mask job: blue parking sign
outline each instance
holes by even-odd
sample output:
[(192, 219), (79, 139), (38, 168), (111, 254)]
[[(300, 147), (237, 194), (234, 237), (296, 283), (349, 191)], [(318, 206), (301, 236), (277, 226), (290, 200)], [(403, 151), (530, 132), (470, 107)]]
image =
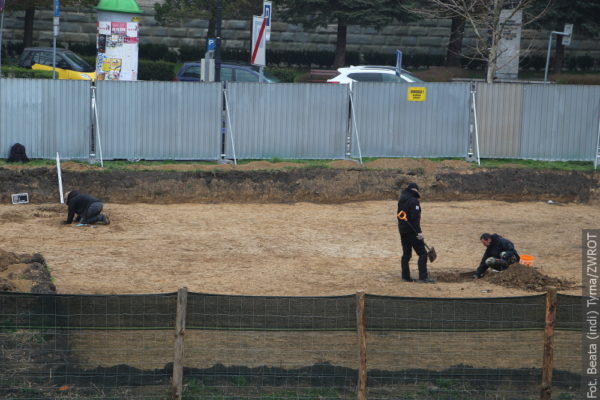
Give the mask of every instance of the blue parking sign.
[(216, 49), (216, 39), (214, 38), (209, 38), (207, 42), (207, 49), (208, 51), (212, 51)]
[(270, 2), (264, 2), (263, 5), (263, 14), (262, 16), (267, 19), (266, 27), (271, 25), (271, 17), (272, 3)]

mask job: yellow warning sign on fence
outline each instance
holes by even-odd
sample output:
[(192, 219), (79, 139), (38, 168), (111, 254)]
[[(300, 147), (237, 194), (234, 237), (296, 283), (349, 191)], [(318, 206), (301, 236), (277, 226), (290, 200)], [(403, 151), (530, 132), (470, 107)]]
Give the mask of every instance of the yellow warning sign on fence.
[(426, 88), (424, 87), (408, 87), (407, 92), (407, 100), (410, 101), (426, 101)]

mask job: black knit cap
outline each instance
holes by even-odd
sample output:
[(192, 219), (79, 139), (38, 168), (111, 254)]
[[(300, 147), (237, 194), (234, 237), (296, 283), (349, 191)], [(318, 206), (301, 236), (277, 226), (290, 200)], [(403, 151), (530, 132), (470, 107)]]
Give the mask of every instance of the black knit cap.
[(418, 185), (416, 183), (412, 182), (408, 184), (407, 188), (408, 190), (415, 189), (420, 190)]

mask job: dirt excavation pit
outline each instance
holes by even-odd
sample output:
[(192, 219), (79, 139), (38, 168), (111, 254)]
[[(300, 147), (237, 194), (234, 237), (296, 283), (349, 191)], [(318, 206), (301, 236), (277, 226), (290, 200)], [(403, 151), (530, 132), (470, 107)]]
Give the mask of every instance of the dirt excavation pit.
[[(168, 293), (184, 287), (193, 292), (267, 296), (324, 296), (347, 295), (360, 290), (378, 295), (442, 297), (481, 297), (484, 290), (492, 291), (494, 296), (516, 296), (536, 293), (552, 285), (567, 294), (581, 294), (581, 230), (596, 228), (600, 217), (598, 178), (592, 173), (514, 169), (475, 169), (464, 161), (378, 160), (368, 163), (372, 169), (341, 159), (327, 168), (295, 168), (287, 164), (278, 169), (263, 161), (240, 166), (180, 163), (160, 171), (137, 164), (141, 170), (106, 170), (66, 161), (62, 176), (65, 191), (77, 189), (101, 198), (112, 221), (109, 226), (78, 227), (62, 224), (66, 217), (66, 206), (58, 203), (57, 176), (54, 168), (0, 168), (0, 244), (5, 253), (36, 255), (47, 264), (58, 294), (98, 294)], [(428, 244), (435, 246), (439, 258), (428, 266), (437, 283), (430, 285), (402, 282), (400, 275), (401, 248), (395, 215), (398, 192), (413, 180), (422, 186), (423, 230)], [(485, 250), (478, 239), (482, 232), (498, 233), (514, 242), (519, 253), (536, 255), (536, 268), (514, 268), (476, 280), (471, 277)], [(30, 204), (11, 204), (10, 194), (29, 193)], [(4, 282), (5, 291), (28, 290), (22, 281)], [(25, 262), (16, 255), (3, 264), (3, 271)], [(11, 271), (13, 279), (26, 277), (29, 271)], [(417, 277), (415, 256), (411, 261), (412, 278)]]
[[(575, 289), (578, 287), (574, 282), (551, 277), (542, 273), (538, 268), (521, 264), (514, 264), (504, 271), (496, 271), (490, 268), (485, 275), (480, 280), (487, 283), (508, 288), (517, 288), (525, 291), (540, 292), (544, 292), (551, 288), (555, 288), (561, 290)], [(465, 272), (463, 271), (442, 271), (436, 273), (435, 278), (438, 282), (455, 283), (477, 281), (473, 276), (474, 271)]]

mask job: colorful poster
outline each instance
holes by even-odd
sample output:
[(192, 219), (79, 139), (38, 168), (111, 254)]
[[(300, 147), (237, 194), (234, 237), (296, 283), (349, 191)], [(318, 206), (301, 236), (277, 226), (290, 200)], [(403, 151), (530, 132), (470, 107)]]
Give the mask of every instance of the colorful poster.
[(99, 34), (97, 38), (97, 51), (99, 54), (104, 53), (105, 53), (106, 49), (106, 35)]
[(109, 21), (99, 21), (98, 24), (98, 34), (103, 35), (110, 35), (111, 33), (111, 22)]
[(122, 60), (118, 58), (107, 58), (102, 59), (102, 69), (103, 77), (99, 79), (108, 80), (119, 80), (122, 64)]
[(126, 35), (128, 37), (137, 38), (138, 36), (138, 26), (139, 24), (135, 22), (127, 22)]
[(125, 36), (127, 32), (127, 22), (112, 22), (111, 27), (111, 33), (114, 35), (121, 35)]
[(102, 69), (103, 60), (106, 58), (106, 54), (102, 53), (98, 53), (97, 58), (96, 70), (99, 71), (103, 70)]
[(121, 47), (123, 43), (123, 38), (125, 38), (121, 35), (113, 34), (108, 38), (107, 42), (107, 46), (110, 47)]

